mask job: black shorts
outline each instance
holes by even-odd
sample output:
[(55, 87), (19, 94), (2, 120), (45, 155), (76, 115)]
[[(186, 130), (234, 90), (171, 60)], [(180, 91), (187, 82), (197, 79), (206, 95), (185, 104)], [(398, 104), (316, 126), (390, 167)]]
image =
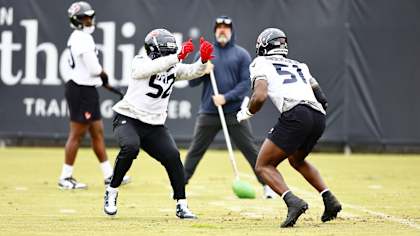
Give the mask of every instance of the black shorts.
[(76, 84), (73, 80), (69, 80), (65, 85), (65, 96), (69, 108), (70, 116), (71, 121), (81, 123), (88, 123), (94, 121), (100, 120), (101, 118), (99, 103), (99, 95), (96, 87), (92, 86), (88, 86), (80, 85)]
[(288, 111), (283, 113), (274, 127), (269, 131), (268, 137), (271, 141), (290, 155), (298, 150), (302, 150), (307, 153), (310, 153), (325, 129), (325, 115), (320, 112), (313, 109), (306, 105), (297, 105), (297, 106)]

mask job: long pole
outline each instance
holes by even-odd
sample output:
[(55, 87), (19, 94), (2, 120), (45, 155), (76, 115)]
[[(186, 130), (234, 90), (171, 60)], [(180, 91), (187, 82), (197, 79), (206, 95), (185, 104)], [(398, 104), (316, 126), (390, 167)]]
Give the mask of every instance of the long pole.
[[(227, 127), (225, 118), (222, 106), (217, 106), (218, 111), (221, 123), (227, 146), (229, 154), (229, 158), (231, 162), (236, 180), (239, 180), (239, 174), (236, 163), (233, 151), (229, 134)], [(215, 95), (219, 94), (214, 74), (213, 69), (210, 73), (210, 78), (213, 90)]]

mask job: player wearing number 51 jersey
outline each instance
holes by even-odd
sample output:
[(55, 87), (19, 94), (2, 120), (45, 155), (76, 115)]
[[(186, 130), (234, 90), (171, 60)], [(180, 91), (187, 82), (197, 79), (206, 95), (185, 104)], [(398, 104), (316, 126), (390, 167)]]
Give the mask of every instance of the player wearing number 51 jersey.
[(288, 215), (280, 227), (290, 227), (294, 225), (301, 214), (308, 210), (308, 204), (290, 191), (277, 167), (283, 160), (288, 159), (290, 164), (321, 194), (324, 202), (325, 209), (321, 219), (324, 222), (334, 219), (341, 209), (341, 205), (327, 187), (316, 168), (305, 159), (323, 133), (325, 126), (325, 110), (327, 106), (327, 100), (316, 80), (312, 77), (306, 64), (286, 58), (288, 53), (287, 37), (281, 30), (274, 28), (268, 28), (259, 35), (256, 46), (258, 57), (250, 64), (250, 76), (252, 81), (253, 93), (248, 107), (243, 109), (236, 115), (239, 122), (250, 118), (260, 110), (268, 95), (280, 112), (277, 124), (272, 128), (262, 146), (257, 159), (255, 170), (274, 191), (281, 195), (288, 208)]
[(253, 87), (256, 80), (266, 80), (268, 87), (268, 94), (274, 104), (281, 113), (287, 112), (299, 104), (305, 104), (318, 111), (325, 114), (324, 106), (327, 107), (326, 99), (317, 100), (313, 91), (313, 87), (319, 88), (317, 81), (312, 77), (306, 64), (286, 58), (280, 55), (259, 56), (250, 64), (251, 83)]
[(113, 124), (113, 128), (120, 150), (115, 163), (113, 177), (110, 185), (106, 190), (105, 195), (104, 210), (107, 215), (115, 215), (117, 211), (117, 202), (118, 189), (126, 173), (139, 152), (140, 148), (163, 165), (169, 177), (173, 192), (173, 198), (177, 200), (176, 211), (176, 216), (182, 219), (197, 218), (189, 209), (186, 202), (184, 174), (179, 152), (173, 139), (168, 130), (164, 125), (167, 115), (167, 108), (173, 84), (177, 80), (188, 80), (203, 76), (207, 70), (207, 61), (212, 58), (213, 45), (201, 38), (200, 43), (200, 49), (201, 59), (192, 64), (183, 64), (179, 62), (192, 52), (194, 47), (191, 40), (183, 43), (181, 51), (177, 54), (177, 46), (174, 36), (168, 31), (164, 29), (157, 29), (150, 32), (145, 39), (145, 47), (147, 56), (135, 56), (132, 65), (132, 72), (127, 92), (122, 101), (118, 102), (113, 108), (116, 113)]

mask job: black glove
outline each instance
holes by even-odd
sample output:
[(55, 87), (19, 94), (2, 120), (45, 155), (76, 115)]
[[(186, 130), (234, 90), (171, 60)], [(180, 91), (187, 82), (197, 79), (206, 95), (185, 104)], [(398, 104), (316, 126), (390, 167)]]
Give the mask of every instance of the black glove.
[(109, 83), (109, 81), (108, 76), (106, 72), (102, 71), (99, 75), (100, 79), (101, 78), (103, 85), (103, 86), (107, 86)]
[(322, 90), (319, 86), (317, 86), (312, 88), (315, 96), (318, 102), (323, 106), (324, 110), (327, 110), (328, 104), (327, 98), (326, 97)]

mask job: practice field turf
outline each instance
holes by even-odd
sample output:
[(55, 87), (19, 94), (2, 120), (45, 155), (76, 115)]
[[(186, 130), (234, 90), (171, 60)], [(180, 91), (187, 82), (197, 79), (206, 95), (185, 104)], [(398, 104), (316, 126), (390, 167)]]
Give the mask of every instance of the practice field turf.
[[(238, 152), (236, 154), (242, 179), (250, 182), (257, 191), (257, 200), (242, 200), (235, 197), (231, 189), (233, 175), (226, 151), (209, 151), (200, 164), (195, 176), (187, 187), (190, 208), (198, 215), (199, 220), (183, 221), (175, 217), (175, 204), (170, 196), (171, 192), (166, 174), (160, 164), (141, 152), (140, 156), (134, 163), (129, 173), (133, 179), (132, 183), (121, 188), (118, 203), (118, 215), (112, 219), (102, 214), (104, 189), (102, 175), (95, 157), (90, 149), (79, 150), (74, 176), (80, 181), (89, 184), (89, 190), (65, 191), (57, 189), (57, 179), (60, 173), (63, 159), (63, 149), (53, 148), (2, 148), (0, 152), (0, 235), (180, 235), (184, 236), (195, 235), (420, 235), (420, 155), (363, 154), (346, 156), (339, 154), (312, 154), (308, 159), (317, 166), (329, 186), (343, 204), (343, 210), (336, 221), (321, 224), (320, 217), (323, 209), (321, 197), (285, 162), (279, 167), (292, 190), (308, 202), (310, 208), (299, 220), (294, 228), (282, 229), (278, 227), (286, 214), (286, 207), (281, 199), (268, 200), (262, 199), (262, 189), (253, 176), (250, 168)], [(117, 150), (109, 148), (108, 153), (113, 161)], [(181, 151), (183, 157), (186, 151)]]

